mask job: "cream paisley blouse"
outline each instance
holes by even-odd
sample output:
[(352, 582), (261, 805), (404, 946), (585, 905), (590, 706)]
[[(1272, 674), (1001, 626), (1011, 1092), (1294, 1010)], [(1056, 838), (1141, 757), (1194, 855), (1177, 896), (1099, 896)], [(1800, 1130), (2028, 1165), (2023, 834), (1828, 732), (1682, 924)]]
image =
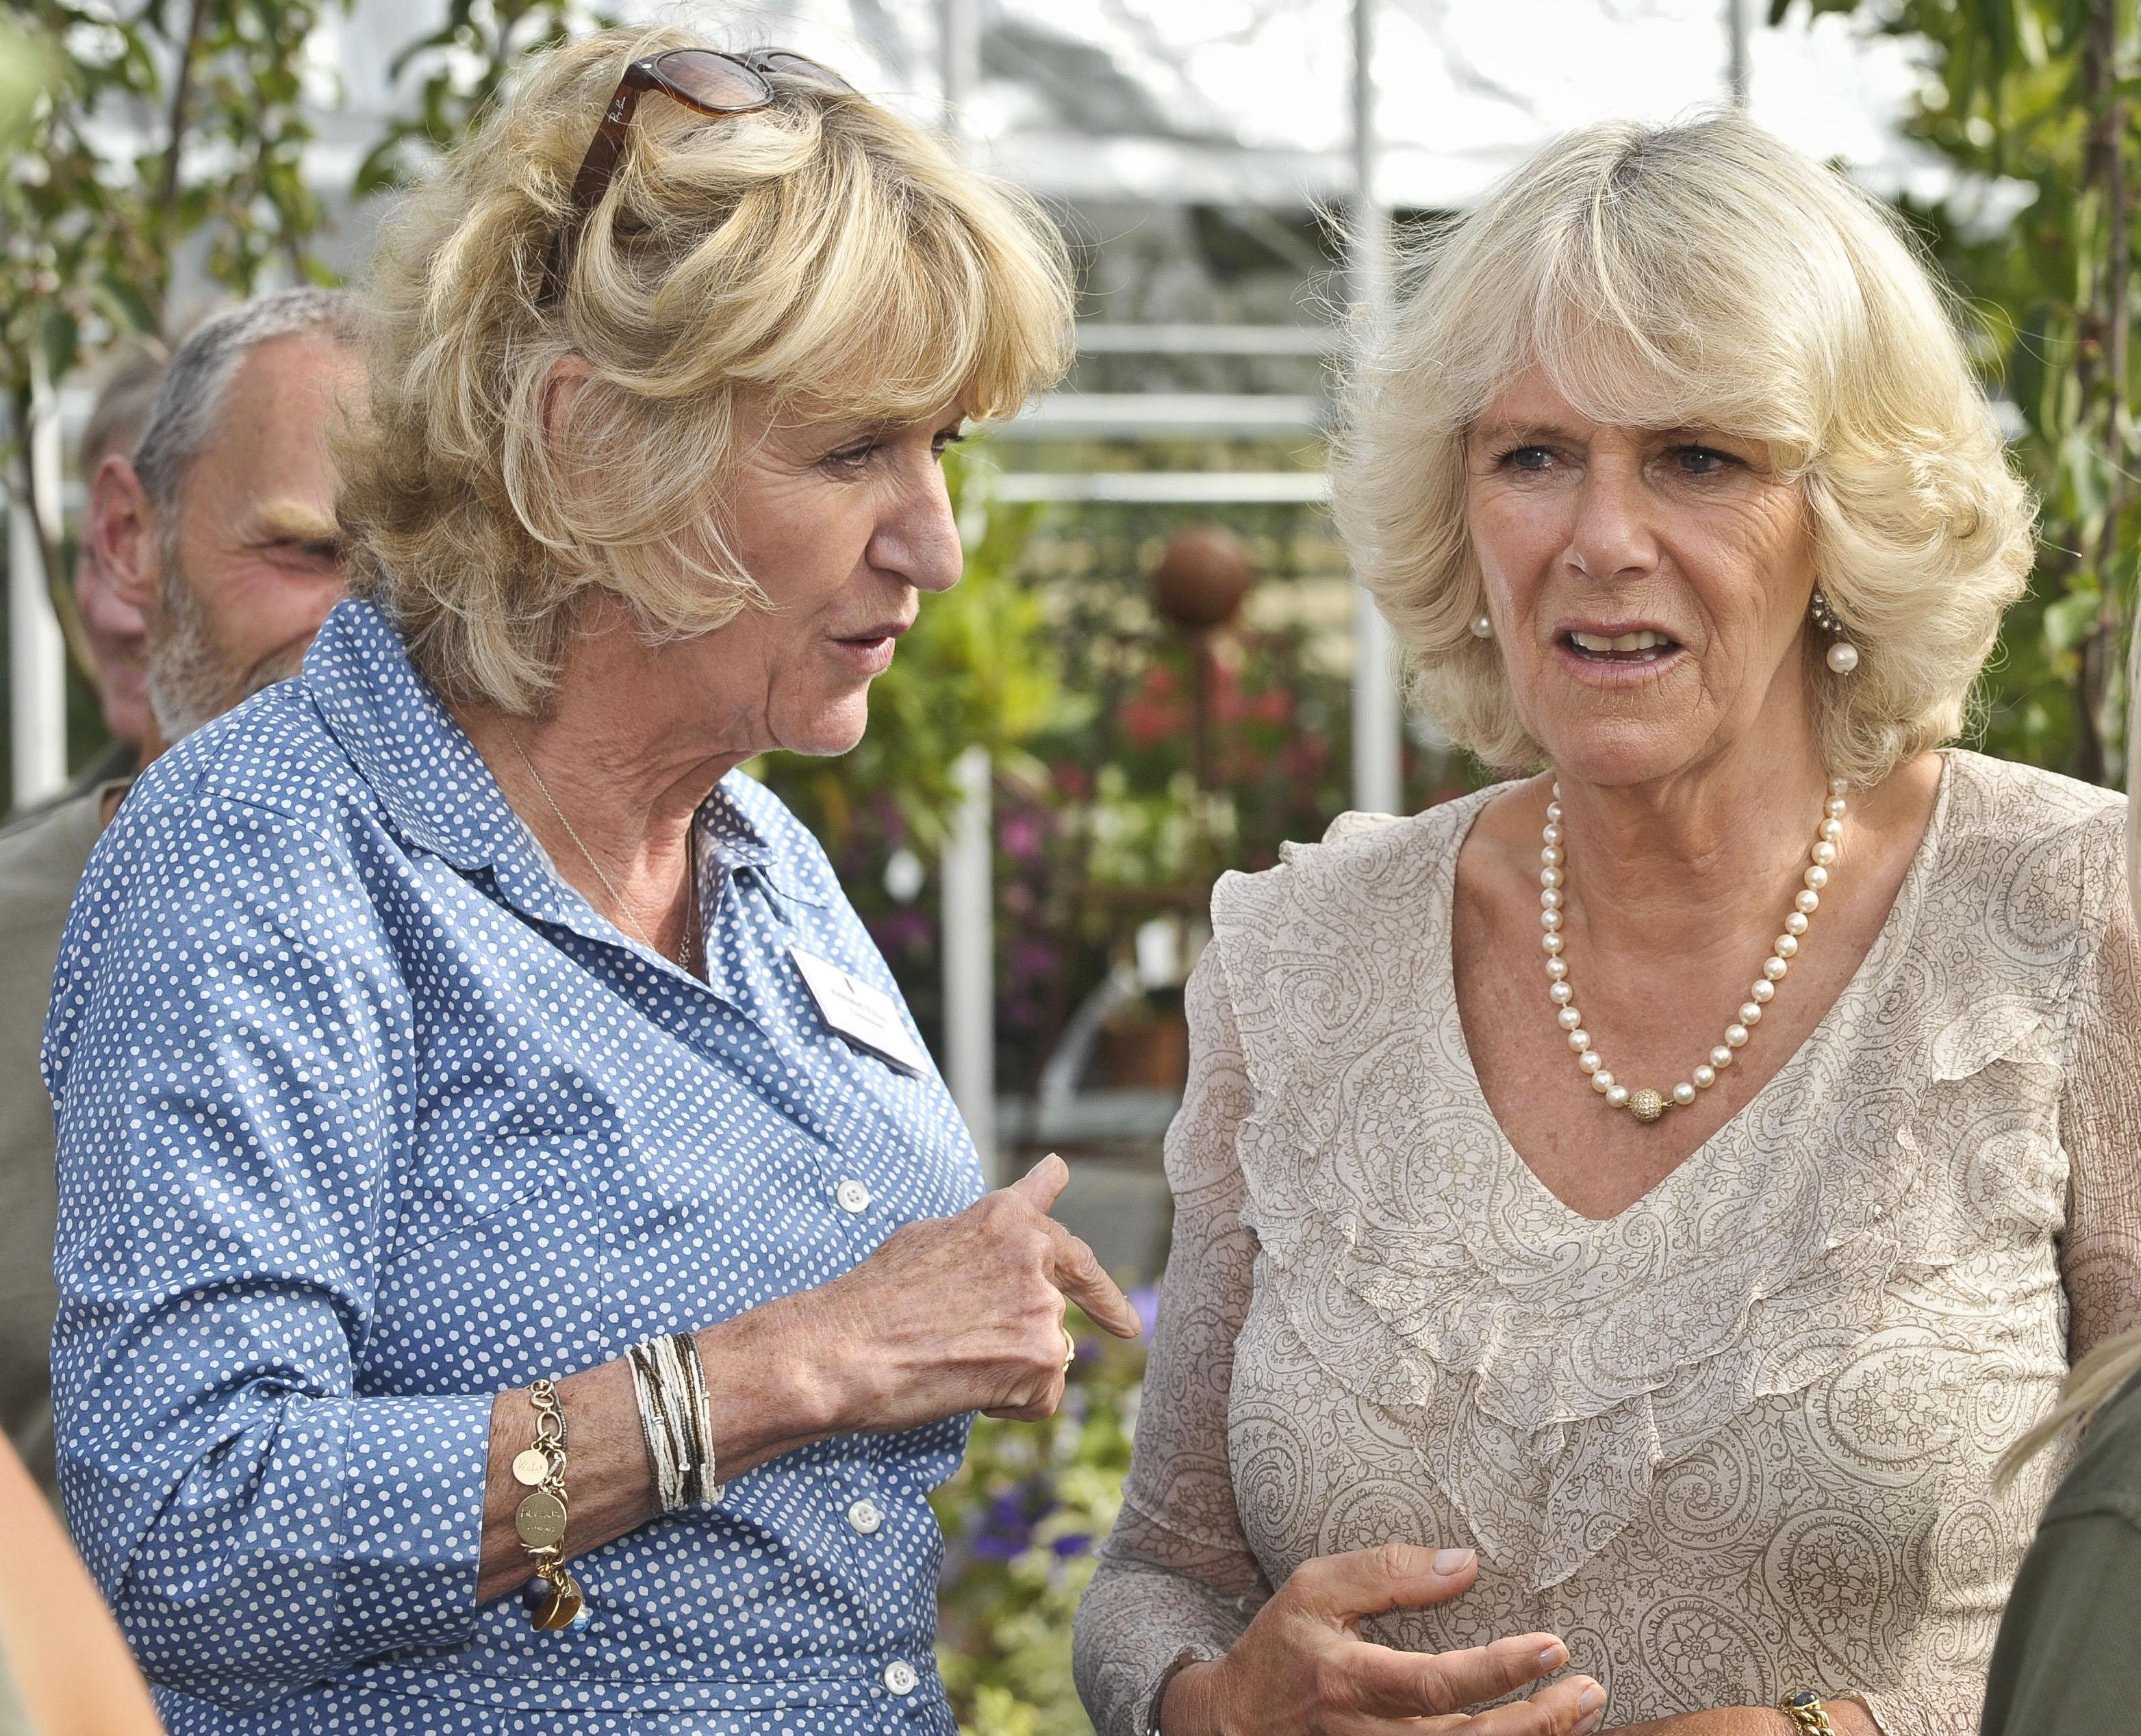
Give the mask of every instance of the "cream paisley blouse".
[(1307, 1558), (1393, 1540), (1479, 1549), (1479, 1582), (1454, 1605), (1367, 1620), (1368, 1638), (1427, 1650), (1547, 1629), (1607, 1689), (1609, 1726), (1814, 1689), (1863, 1694), (1888, 1736), (1974, 1732), (2002, 1601), (2059, 1465), (2050, 1454), (1997, 1490), (1995, 1461), (2051, 1404), (2070, 1359), (2141, 1315), (2141, 986), (2123, 881), (2123, 799), (2052, 775), (1960, 752), (1948, 755), (1934, 816), (1877, 942), (1825, 1020), (1752, 1103), (1648, 1195), (1607, 1222), (1572, 1212), (1524, 1168), (1484, 1103), (1468, 1055), (1451, 982), (1450, 911), (1458, 849), (1490, 790), (1398, 822), (1349, 818), (1267, 873), (1223, 879), (1191, 995), (1191, 1088), (1166, 1145), (1177, 1224), (1122, 1511), (1077, 1622), (1077, 1680), (1102, 1736), (1137, 1736), (1173, 1665), (1223, 1655), (1272, 1589)]

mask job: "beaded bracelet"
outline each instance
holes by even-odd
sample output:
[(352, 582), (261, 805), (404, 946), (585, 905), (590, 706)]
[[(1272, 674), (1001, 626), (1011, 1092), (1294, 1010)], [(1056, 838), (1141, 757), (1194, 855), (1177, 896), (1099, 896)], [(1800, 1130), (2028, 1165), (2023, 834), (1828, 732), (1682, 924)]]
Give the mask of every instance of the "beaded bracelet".
[(689, 1506), (709, 1507), (722, 1498), (726, 1488), (716, 1481), (710, 1397), (695, 1340), (687, 1333), (666, 1334), (632, 1348), (628, 1355), (658, 1512), (667, 1514)]
[(511, 1468), (515, 1481), (530, 1490), (516, 1507), (514, 1523), (521, 1543), (535, 1563), (535, 1576), (524, 1590), (524, 1605), (535, 1629), (549, 1631), (584, 1627), (592, 1619), (583, 1586), (564, 1565), (563, 1548), (569, 1517), (564, 1478), (567, 1468), (565, 1418), (553, 1381), (538, 1379), (530, 1389), (530, 1402), (538, 1416), (534, 1443), (515, 1457)]

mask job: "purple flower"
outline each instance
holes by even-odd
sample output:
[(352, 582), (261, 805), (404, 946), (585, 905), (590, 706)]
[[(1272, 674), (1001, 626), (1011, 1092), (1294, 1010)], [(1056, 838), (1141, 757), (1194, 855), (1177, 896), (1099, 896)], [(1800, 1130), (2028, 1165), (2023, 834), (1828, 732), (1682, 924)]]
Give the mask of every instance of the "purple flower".
[(933, 924), (930, 917), (922, 910), (909, 908), (893, 911), (868, 924), (872, 936), (882, 952), (893, 955), (914, 947), (927, 946), (933, 937)]
[(1090, 1547), (1092, 1540), (1089, 1533), (1070, 1533), (1056, 1538), (1051, 1546), (1057, 1557), (1067, 1559), (1085, 1553)]
[(1046, 942), (1027, 939), (1019, 942), (1011, 949), (1009, 962), (1010, 975), (1014, 981), (1026, 982), (1036, 980), (1053, 980), (1059, 971), (1059, 960), (1056, 949)]
[(1015, 858), (1030, 859), (1040, 854), (1044, 838), (1042, 823), (1039, 816), (1031, 813), (1016, 813), (1004, 818), (998, 828), (999, 843), (1005, 852)]
[(1133, 1286), (1127, 1293), (1127, 1299), (1136, 1311), (1141, 1322), (1140, 1341), (1148, 1344), (1152, 1341), (1156, 1327), (1159, 1301), (1159, 1291), (1156, 1286), (1149, 1284)]

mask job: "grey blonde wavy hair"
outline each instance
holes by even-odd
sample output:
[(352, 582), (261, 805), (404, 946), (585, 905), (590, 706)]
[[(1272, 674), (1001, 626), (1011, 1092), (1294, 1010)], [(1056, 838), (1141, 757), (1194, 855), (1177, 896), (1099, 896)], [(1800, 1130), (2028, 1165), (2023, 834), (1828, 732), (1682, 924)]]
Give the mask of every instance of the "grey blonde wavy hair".
[(1897, 219), (1880, 203), (1730, 111), (1661, 127), (1616, 121), (1577, 130), (1549, 145), (1411, 258), (1418, 282), (1387, 333), (1371, 334), (1350, 380), (1334, 488), (1336, 517), (1355, 563), (1405, 653), (1414, 696), (1460, 743), (1492, 766), (1521, 767), (1543, 757), (1522, 724), (1499, 653), (1469, 631), (1485, 598), (1466, 519), (1464, 444), (1472, 425), (1506, 386), (1535, 366), (1580, 413), (1601, 422), (1656, 427), (1705, 425), (1763, 440), (1805, 501), (1819, 579), (1862, 656), (1848, 681), (1817, 674), (1823, 648), (1809, 639), (1807, 667), (1819, 745), (1830, 772), (1864, 785), (1963, 728), (1969, 692), (2032, 565), (2034, 503), (2011, 469), (1949, 303)]
[[(1071, 291), (1061, 236), (1029, 197), (960, 165), (923, 132), (863, 96), (777, 76), (770, 108), (712, 122), (656, 94), (642, 100), (615, 180), (576, 238), (568, 287), (553, 303), (543, 297), (544, 255), (568, 214), (568, 188), (613, 89), (630, 61), (670, 48), (704, 46), (681, 28), (607, 32), (536, 58), (510, 97), (387, 218), (363, 298), (370, 409), (338, 435), (339, 515), (352, 540), (352, 589), (380, 604), (435, 687), (521, 714), (542, 707), (554, 683), (576, 599), (598, 586), (630, 602), (652, 637), (713, 631), (764, 598), (727, 550), (720, 504), (740, 394), (763, 394), (777, 412), (896, 421), (925, 415), (960, 393), (973, 416), (1006, 416), (1065, 369), (1071, 352)], [(544, 407), (555, 364), (572, 357), (588, 369), (551, 440)]]

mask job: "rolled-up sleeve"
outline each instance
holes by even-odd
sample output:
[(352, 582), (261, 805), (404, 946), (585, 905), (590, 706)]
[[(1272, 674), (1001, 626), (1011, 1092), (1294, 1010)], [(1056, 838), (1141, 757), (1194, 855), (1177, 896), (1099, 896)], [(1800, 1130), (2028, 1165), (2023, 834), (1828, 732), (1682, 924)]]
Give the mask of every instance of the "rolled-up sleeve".
[(54, 1341), (55, 1414), (62, 1492), (76, 1538), (152, 1680), (232, 1707), (258, 1705), (392, 1650), (456, 1643), (473, 1629), (490, 1395), (367, 1395), (358, 1378), (387, 1230), (380, 1202), (406, 1128), (412, 1025), (408, 998), (353, 862), (298, 820), (172, 780), (131, 798), (85, 878), (63, 947), (43, 1056), (58, 1126), (60, 1310)]

